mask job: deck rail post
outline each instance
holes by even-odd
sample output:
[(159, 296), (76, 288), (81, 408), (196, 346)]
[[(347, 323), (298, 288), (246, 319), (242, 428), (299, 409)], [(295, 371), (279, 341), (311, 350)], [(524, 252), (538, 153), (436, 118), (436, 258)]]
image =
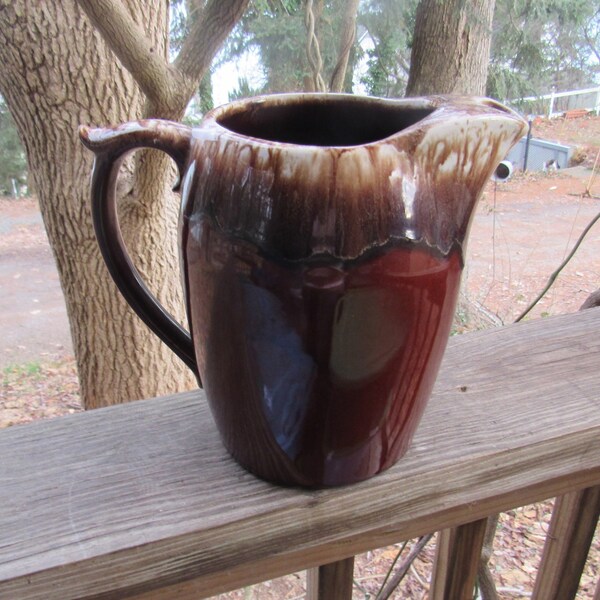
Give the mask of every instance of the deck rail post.
[(307, 570), (307, 591), (306, 600), (352, 600), (353, 581), (354, 557), (355, 556)]
[[(537, 574), (532, 600), (570, 600), (576, 597), (579, 583), (600, 514), (600, 486), (593, 487), (568, 493), (556, 499), (549, 530), (546, 539), (541, 563)], [(595, 597), (600, 597), (597, 589)]]
[(454, 528), (442, 530), (438, 535), (436, 554), (430, 592), (429, 600), (472, 600), (478, 567), (487, 525), (487, 517)]

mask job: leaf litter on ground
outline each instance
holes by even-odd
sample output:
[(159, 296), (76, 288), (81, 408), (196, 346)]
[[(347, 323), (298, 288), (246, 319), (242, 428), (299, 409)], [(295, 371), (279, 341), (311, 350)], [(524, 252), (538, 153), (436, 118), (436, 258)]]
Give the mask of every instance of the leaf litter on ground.
[(0, 428), (23, 424), (36, 420), (50, 418), (82, 411), (79, 393), (79, 385), (74, 358), (68, 357), (58, 361), (46, 363), (33, 362), (5, 367), (1, 372), (0, 393)]

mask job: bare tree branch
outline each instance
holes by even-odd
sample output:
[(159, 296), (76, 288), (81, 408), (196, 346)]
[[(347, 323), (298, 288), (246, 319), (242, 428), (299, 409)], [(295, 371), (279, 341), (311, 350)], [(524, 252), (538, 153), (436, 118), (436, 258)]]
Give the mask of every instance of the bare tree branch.
[(191, 28), (176, 59), (173, 63), (177, 70), (189, 80), (193, 91), (197, 86), (210, 65), (212, 60), (235, 25), (241, 17), (249, 4), (249, 0), (211, 0), (192, 22)]
[(397, 56), (398, 63), (404, 72), (406, 76), (407, 77), (408, 77), (410, 69), (410, 63), (402, 56), (398, 53)]
[(514, 323), (521, 321), (539, 302), (545, 295), (552, 286), (561, 272), (571, 260), (587, 234), (591, 229), (600, 219), (600, 211), (588, 224), (584, 229), (575, 243), (572, 249), (564, 260), (550, 276), (547, 283), (538, 295), (520, 315), (515, 319)]
[(587, 28), (584, 28), (584, 36), (589, 47), (596, 57), (596, 59), (600, 61), (600, 53), (599, 53), (593, 40), (592, 40)]
[(318, 3), (316, 12), (313, 8), (313, 0), (306, 0), (305, 13), (305, 25), (307, 32), (307, 47), (306, 45), (307, 58), (312, 71), (312, 80), (311, 91), (326, 92), (327, 88), (322, 75), (323, 62), (321, 54), (319, 40), (316, 31), (316, 27), (322, 11), (322, 3)]
[(599, 9), (593, 16), (583, 28), (584, 36), (589, 47), (599, 61), (600, 61), (600, 53), (596, 45), (597, 35), (593, 39), (589, 31), (590, 23), (594, 20), (598, 18)]
[(388, 600), (405, 576), (411, 565), (427, 544), (430, 541), (434, 534), (430, 533), (421, 537), (416, 544), (411, 550), (409, 554), (397, 571), (391, 578), (382, 590), (380, 590), (376, 597), (376, 600)]
[(184, 109), (218, 50), (249, 4), (249, 0), (211, 0), (201, 11), (200, 0), (194, 0), (196, 13), (191, 18), (192, 25), (176, 60), (171, 64), (154, 49), (144, 30), (131, 17), (121, 0), (76, 0), (101, 34), (108, 45), (140, 86), (149, 101), (148, 116), (175, 116)]
[(359, 0), (348, 0), (347, 2), (342, 21), (342, 28), (340, 38), (340, 43), (337, 63), (332, 74), (330, 84), (330, 89), (333, 93), (342, 91), (351, 49), (355, 39), (356, 31), (356, 22)]
[(77, 0), (80, 6), (123, 65), (131, 74), (142, 90), (153, 103), (171, 105), (177, 101), (172, 97), (181, 92), (181, 86), (180, 77), (149, 41), (145, 31), (132, 18), (120, 0)]

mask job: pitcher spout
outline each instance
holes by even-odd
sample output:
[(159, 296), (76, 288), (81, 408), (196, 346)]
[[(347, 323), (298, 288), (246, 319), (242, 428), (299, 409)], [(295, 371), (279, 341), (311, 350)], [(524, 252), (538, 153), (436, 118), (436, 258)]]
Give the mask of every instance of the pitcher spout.
[(445, 253), (455, 246), (463, 247), (476, 205), (490, 177), (511, 148), (524, 134), (527, 124), (518, 114), (494, 100), (482, 98), (433, 97), (428, 100), (437, 108), (415, 127), (416, 132), (399, 132), (396, 137), (396, 144), (403, 149), (413, 148), (412, 161), (413, 169), (411, 186), (415, 191), (414, 198), (407, 198), (406, 193), (403, 201), (409, 200), (415, 214), (413, 220), (419, 236), (429, 245)]

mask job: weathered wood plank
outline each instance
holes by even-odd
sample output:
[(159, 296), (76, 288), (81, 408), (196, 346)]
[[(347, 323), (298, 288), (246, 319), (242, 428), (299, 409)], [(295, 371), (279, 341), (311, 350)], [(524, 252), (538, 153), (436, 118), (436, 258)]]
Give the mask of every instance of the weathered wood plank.
[(345, 559), (310, 569), (307, 574), (307, 589), (306, 600), (352, 600), (353, 582), (354, 557)]
[(533, 593), (533, 600), (571, 600), (576, 597), (580, 579), (583, 571), (600, 513), (600, 486), (568, 493), (556, 499), (549, 531), (545, 543), (544, 550)]
[(340, 560), (364, 550), (476, 520), (508, 508), (600, 484), (600, 308), (452, 339), (435, 391), (410, 451), (395, 467), (366, 483), (324, 491), (279, 488), (258, 480), (237, 467), (222, 448), (200, 392), (120, 406), (0, 431), (0, 598), (39, 599), (158, 597), (198, 598), (298, 570)]
[(442, 530), (438, 535), (432, 582), (430, 593), (430, 600), (472, 600), (476, 579), (478, 566), (487, 525), (487, 517), (454, 528)]

